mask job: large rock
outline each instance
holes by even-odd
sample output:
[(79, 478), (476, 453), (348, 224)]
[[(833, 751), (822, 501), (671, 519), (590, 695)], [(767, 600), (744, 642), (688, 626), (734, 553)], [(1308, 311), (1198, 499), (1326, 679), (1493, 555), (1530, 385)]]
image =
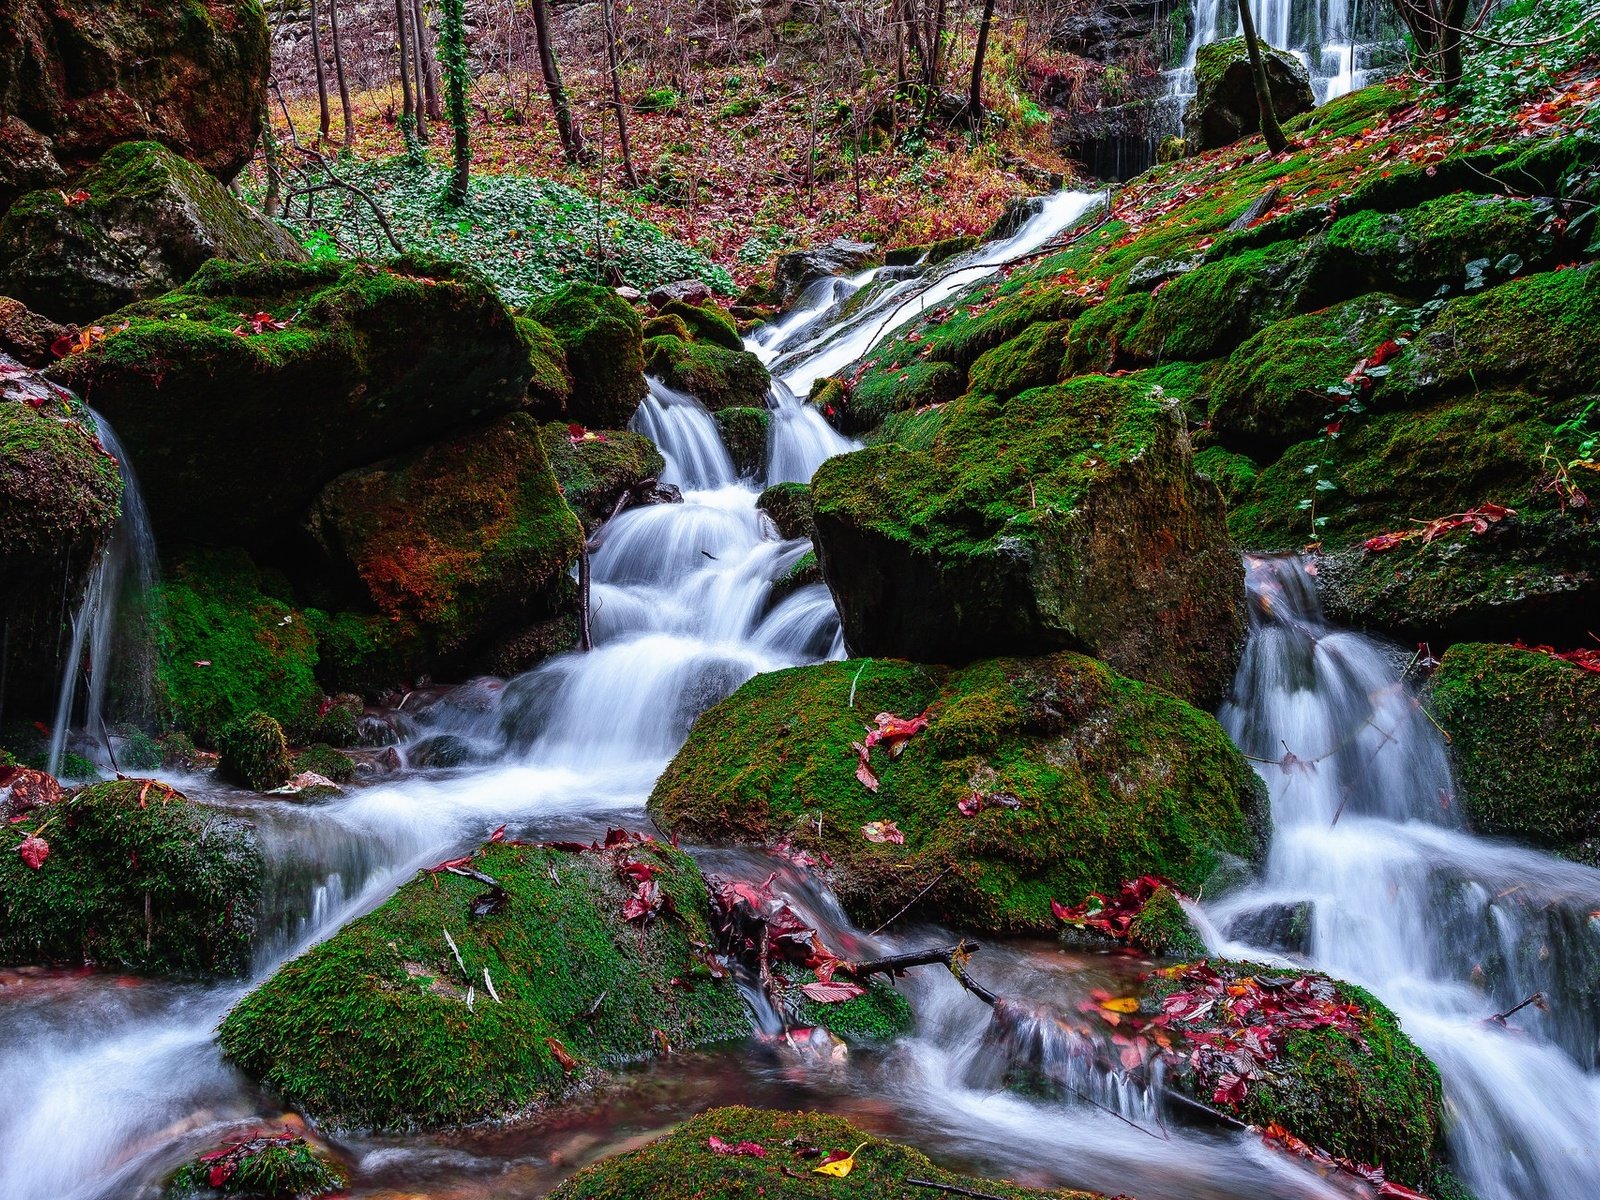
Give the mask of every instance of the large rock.
[(133, 301), (154, 296), (182, 284), (210, 257), (249, 262), (264, 259), (304, 260), (306, 252), (283, 227), (237, 202), (212, 176), (155, 142), (136, 142), (117, 145), (72, 184), (72, 193), (50, 187), (23, 195), (0, 221), (0, 288), (57, 321), (87, 322)]
[(783, 255), (778, 260), (775, 274), (774, 293), (777, 304), (787, 304), (809, 283), (817, 279), (861, 270), (879, 259), (877, 244), (838, 238), (824, 245)]
[(260, 131), (261, 100), (271, 62), (266, 17), (258, 0), (193, 0), (180, 4), (153, 4), (140, 0), (0, 0), (0, 211), (24, 191), (58, 185), (120, 141), (145, 138), (161, 142), (226, 182), (247, 163)]
[(5, 632), (0, 654), (0, 712), (7, 716), (48, 719), (61, 673), (64, 630), (83, 593), (89, 570), (115, 529), (120, 512), (122, 486), (115, 460), (100, 446), (93, 424), (75, 398), (0, 352), (0, 628)]
[(0, 854), (0, 962), (87, 965), (144, 972), (237, 975), (248, 969), (264, 866), (248, 824), (193, 804), (168, 785), (150, 780), (131, 779), (99, 784), (26, 814), (14, 830), (42, 829), (50, 851), (41, 866), (33, 870), (17, 853)]
[(19, 301), (8, 296), (0, 296), (0, 353), (10, 355), (24, 365), (36, 369), (42, 369), (57, 360), (54, 349), (64, 339), (71, 339), (79, 333), (76, 326), (60, 324), (32, 311)]
[(544, 621), (574, 607), (567, 574), (583, 542), (583, 526), (562, 498), (535, 420), (527, 413), (515, 413), (468, 430), (423, 449), (341, 475), (324, 489), (309, 513), (308, 526), (339, 578), (388, 622), (391, 645), (405, 647), (409, 670), (439, 669), (462, 660), (499, 633)]
[(437, 261), (399, 258), (389, 263), (230, 263), (213, 259), (179, 290), (128, 307), (105, 319), (109, 337), (51, 367), (50, 377), (75, 387), (116, 426), (139, 472), (158, 537), (254, 549), (277, 542), (292, 532), (323, 485), (342, 472), (435, 440), (478, 419), (522, 408), (531, 371), (528, 346), (493, 289), (466, 268)]
[(988, 655), (1072, 648), (1102, 658), (1116, 669), (1209, 707), (1229, 682), (1242, 632), (1242, 570), (1228, 538), (1220, 495), (1197, 471), (1177, 407), (1139, 381), (1089, 376), (1023, 392), (1006, 402), (973, 393), (918, 418), (919, 429), (903, 428), (905, 444), (887, 443), (827, 461), (812, 483), (818, 558), (841, 613), (847, 644), (856, 653), (959, 663)]
[(536, 407), (541, 418), (557, 418), (600, 430), (625, 427), (646, 393), (642, 327), (635, 309), (612, 290), (592, 284), (573, 283), (529, 305), (528, 315), (548, 329), (561, 345), (572, 384), (571, 393), (559, 404)]
[[(1237, 37), (1200, 46), (1195, 63), (1196, 94), (1184, 111), (1185, 143), (1192, 154), (1228, 145), (1260, 131), (1260, 112), (1255, 93), (1254, 78), (1244, 38)], [(1308, 70), (1294, 55), (1262, 43), (1261, 48), (1268, 78), (1269, 92), (1277, 119), (1282, 122), (1316, 107)]]
[(706, 885), (691, 858), (661, 843), (625, 838), (619, 830), (597, 849), (494, 843), (482, 848), (470, 865), (495, 885), (450, 872), (418, 876), (377, 909), (286, 965), (229, 1013), (219, 1029), (225, 1055), (320, 1122), (381, 1129), (434, 1128), (529, 1114), (596, 1080), (606, 1066), (748, 1035), (749, 1018), (729, 973), (710, 960)]
[(628, 430), (573, 433), (566, 424), (550, 423), (541, 428), (541, 438), (564, 499), (583, 521), (586, 530), (592, 533), (612, 515), (620, 498), (627, 493), (637, 500), (659, 476), (666, 462), (650, 439)]
[[(784, 839), (832, 865), (838, 895), (858, 923), (872, 925), (899, 915), (937, 920), (982, 932), (1050, 930), (1052, 900), (1113, 891), (1123, 880), (1158, 873), (1192, 894), (1226, 857), (1253, 857), (1259, 849), (1264, 804), (1258, 779), (1212, 718), (1155, 688), (1118, 676), (1101, 662), (1064, 653), (1047, 659), (995, 659), (958, 670), (881, 660), (829, 663), (760, 675), (703, 714), (652, 792), (648, 811), (663, 829), (694, 842), (770, 844)], [(930, 718), (895, 757), (877, 748), (868, 760), (879, 786), (872, 791), (858, 777), (852, 744), (862, 739), (862, 726), (877, 713)], [(903, 843), (869, 839), (881, 821), (891, 821)]]

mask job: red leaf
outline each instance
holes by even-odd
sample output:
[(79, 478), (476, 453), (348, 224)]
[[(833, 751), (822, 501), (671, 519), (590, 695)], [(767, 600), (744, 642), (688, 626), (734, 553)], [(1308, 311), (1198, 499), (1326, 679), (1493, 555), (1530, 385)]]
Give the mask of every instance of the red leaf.
[(646, 922), (654, 918), (662, 907), (663, 896), (659, 885), (651, 879), (642, 884), (638, 891), (625, 902), (621, 913), (625, 920)]
[(208, 1173), (209, 1186), (213, 1189), (219, 1189), (231, 1178), (235, 1171), (235, 1162), (229, 1159), (224, 1159), (211, 1166)]
[(1413, 536), (1411, 531), (1405, 532), (1393, 532), (1381, 534), (1368, 539), (1363, 544), (1364, 551), (1371, 553), (1382, 553), (1392, 549), (1408, 540)]
[(886, 843), (899, 845), (904, 843), (905, 839), (903, 834), (893, 821), (880, 821), (872, 821), (862, 827), (862, 833), (869, 841), (880, 844)]
[(710, 1150), (719, 1155), (734, 1156), (766, 1157), (767, 1153), (766, 1149), (758, 1143), (747, 1141), (742, 1141), (736, 1145), (732, 1145), (713, 1135), (708, 1138), (707, 1143)]
[(819, 980), (803, 984), (800, 990), (810, 999), (819, 1003), (830, 1004), (852, 1000), (866, 994), (866, 989), (860, 985), (843, 980), (824, 982)]
[(30, 868), (36, 870), (40, 869), (50, 853), (50, 848), (47, 842), (36, 834), (31, 834), (20, 843), (17, 849), (22, 861)]
[(880, 781), (869, 765), (869, 749), (859, 742), (853, 742), (852, 746), (858, 753), (858, 763), (855, 774), (857, 779), (869, 790), (875, 793), (879, 790)]
[(1388, 339), (1381, 343), (1368, 357), (1367, 366), (1382, 366), (1402, 350), (1400, 344), (1393, 339)]
[(553, 1037), (545, 1037), (545, 1044), (565, 1072), (570, 1074), (579, 1065), (577, 1059), (569, 1053), (561, 1042)]

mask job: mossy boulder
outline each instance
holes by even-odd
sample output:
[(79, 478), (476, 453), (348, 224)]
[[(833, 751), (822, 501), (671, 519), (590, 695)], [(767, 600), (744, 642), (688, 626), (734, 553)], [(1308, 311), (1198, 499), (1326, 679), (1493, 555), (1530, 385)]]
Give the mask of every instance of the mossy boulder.
[(283, 227), (239, 203), (214, 177), (154, 141), (116, 145), (72, 184), (72, 192), (49, 187), (21, 196), (0, 221), (0, 288), (56, 320), (84, 323), (138, 300), (158, 295), (185, 282), (207, 259), (220, 258), (243, 262), (265, 259), (303, 260), (307, 253)]
[(541, 428), (541, 439), (563, 497), (591, 533), (610, 517), (619, 498), (658, 476), (666, 464), (658, 449), (646, 436), (625, 430), (574, 436), (568, 425), (553, 422)]
[(757, 499), (757, 508), (770, 518), (779, 535), (786, 539), (810, 537), (812, 529), (812, 517), (810, 488), (808, 484), (793, 482), (773, 484), (761, 492)]
[[(1194, 68), (1196, 92), (1183, 113), (1186, 148), (1192, 154), (1229, 145), (1260, 130), (1260, 110), (1256, 98), (1253, 71), (1244, 37), (1233, 37), (1199, 47)], [(1313, 109), (1316, 103), (1307, 68), (1290, 52), (1262, 44), (1260, 49), (1267, 75), (1269, 96), (1279, 122)]]
[(0, 626), (8, 631), (0, 662), (0, 705), (7, 714), (45, 719), (49, 717), (61, 674), (64, 631), (81, 598), (91, 566), (115, 530), (121, 509), (122, 485), (116, 461), (102, 448), (91, 420), (74, 398), (0, 353)]
[[(697, 1115), (644, 1147), (592, 1164), (551, 1192), (551, 1200), (700, 1200), (758, 1196), (773, 1200), (807, 1200), (822, 1195), (880, 1198), (917, 1196), (936, 1189), (975, 1191), (998, 1200), (1095, 1200), (1090, 1193), (1060, 1190), (1039, 1191), (991, 1180), (976, 1180), (940, 1168), (915, 1149), (867, 1133), (842, 1118), (811, 1112), (783, 1112), (736, 1107), (716, 1109)], [(813, 1173), (821, 1154), (856, 1152), (854, 1167), (847, 1178), (834, 1180)], [(764, 1148), (765, 1155), (717, 1153), (712, 1147), (717, 1141), (732, 1147), (751, 1142)], [(913, 1190), (905, 1180), (927, 1181)]]
[(958, 663), (990, 655), (1061, 648), (1093, 653), (1120, 671), (1206, 705), (1216, 702), (1230, 677), (1242, 632), (1242, 572), (1227, 535), (1220, 494), (1198, 474), (1177, 406), (1141, 382), (1092, 376), (1024, 392), (1007, 402), (972, 394), (939, 410), (937, 431), (922, 446), (889, 443), (830, 459), (812, 481), (817, 550), (852, 652)]
[(377, 611), (390, 625), (390, 642), (413, 672), (461, 662), (503, 632), (553, 617), (572, 601), (567, 571), (581, 550), (583, 527), (562, 497), (547, 456), (540, 428), (531, 415), (516, 412), (414, 452), (339, 476), (324, 489), (308, 516), (308, 526), (337, 577), (346, 580), (358, 602)]
[(572, 393), (573, 381), (569, 372), (565, 348), (553, 332), (530, 318), (519, 315), (514, 317), (514, 323), (522, 338), (527, 351), (530, 374), (527, 389), (529, 407), (540, 416), (552, 416), (564, 413)]
[(87, 965), (149, 973), (237, 975), (248, 969), (264, 866), (248, 824), (194, 804), (164, 783), (131, 779), (97, 784), (32, 814), (9, 831), (14, 842), (48, 819), (43, 835), (51, 851), (38, 870), (31, 869), (12, 850), (0, 855), (0, 962)]
[(1160, 886), (1150, 897), (1129, 925), (1128, 943), (1152, 954), (1183, 959), (1202, 957), (1205, 953), (1205, 944), (1194, 922), (1184, 908), (1178, 896), (1168, 887)]
[(1137, 323), (1115, 342), (1122, 361), (1135, 363), (1178, 360), (1203, 361), (1228, 353), (1244, 339), (1305, 306), (1308, 269), (1305, 245), (1299, 241), (1279, 241), (1215, 258), (1179, 275), (1153, 295)]
[(295, 774), (312, 773), (319, 775), (335, 784), (342, 784), (352, 781), (356, 772), (356, 762), (348, 755), (330, 745), (319, 743), (304, 749), (293, 757), (292, 768)]
[(650, 338), (645, 345), (646, 369), (670, 387), (694, 395), (712, 413), (730, 407), (749, 408), (764, 407), (770, 377), (766, 368), (754, 354), (743, 350), (732, 350), (715, 342), (706, 340), (686, 341), (674, 336), (663, 335)]
[(967, 382), (969, 391), (1005, 398), (1026, 390), (1055, 383), (1063, 377), (1068, 333), (1073, 327), (1072, 321), (1034, 322), (1014, 338), (980, 356), (969, 369)]
[(220, 755), (219, 768), (225, 776), (256, 791), (266, 791), (283, 785), (291, 776), (294, 768), (282, 726), (268, 714), (258, 711), (250, 713), (223, 727), (216, 737)]
[(1553, 849), (1591, 863), (1600, 862), (1600, 675), (1542, 652), (1506, 645), (1461, 643), (1446, 651), (1431, 681), (1427, 699), (1430, 712), (1451, 740), (1459, 796), (1475, 830)]
[(723, 442), (736, 469), (742, 477), (752, 478), (759, 476), (765, 467), (769, 426), (771, 417), (766, 406), (722, 408), (716, 411), (714, 417)]
[(1231, 507), (1252, 488), (1260, 470), (1257, 464), (1247, 456), (1229, 451), (1220, 446), (1212, 445), (1196, 452), (1194, 460), (1196, 470), (1217, 485), (1226, 504)]
[[(180, 289), (123, 309), (106, 320), (109, 337), (51, 367), (50, 377), (75, 388), (114, 424), (136, 463), (159, 538), (254, 548), (279, 542), (291, 531), (324, 484), (344, 471), (428, 442), (476, 420), (524, 406), (530, 369), (526, 344), (494, 290), (466, 268), (440, 262), (400, 258), (387, 263), (231, 263), (213, 259)], [(271, 469), (239, 470), (242, 455)], [(256, 332), (255, 313), (271, 316)]]
[(714, 303), (692, 304), (682, 300), (672, 300), (661, 308), (661, 317), (670, 320), (674, 318), (683, 324), (692, 339), (712, 343), (730, 350), (744, 350), (744, 342), (732, 317)]
[[(706, 885), (691, 859), (664, 844), (630, 840), (599, 851), (493, 843), (481, 849), (471, 866), (498, 881), (494, 892), (475, 879), (449, 873), (418, 876), (384, 904), (285, 966), (229, 1013), (218, 1031), (225, 1056), (322, 1122), (379, 1129), (436, 1128), (530, 1113), (595, 1080), (608, 1065), (748, 1035), (749, 1019), (730, 977), (707, 969), (700, 957), (709, 943)], [(670, 906), (647, 923), (626, 920), (623, 908), (638, 887), (626, 870), (647, 872)], [(444, 937), (447, 930), (459, 951), (460, 963)]]
[[(1125, 880), (1152, 872), (1194, 892), (1225, 857), (1257, 854), (1264, 810), (1259, 781), (1210, 716), (1153, 687), (1117, 675), (1099, 661), (1064, 653), (1047, 659), (995, 659), (958, 670), (881, 660), (828, 663), (760, 675), (702, 715), (652, 793), (648, 810), (661, 827), (684, 838), (707, 842), (768, 844), (784, 839), (832, 859), (838, 895), (856, 920), (868, 925), (904, 913), (985, 932), (1054, 930), (1050, 901), (1115, 890)], [(895, 758), (875, 750), (870, 763), (881, 784), (875, 793), (858, 781), (853, 747), (876, 712), (909, 717), (927, 711), (930, 723)], [(904, 843), (871, 841), (862, 830), (879, 821), (893, 821)], [(979, 796), (978, 812), (965, 817), (958, 806)]]
[(260, 132), (261, 99), (272, 59), (266, 17), (259, 0), (196, 0), (187, 4), (153, 5), (139, 0), (6, 0), (0, 4), (0, 145), (0, 211), (24, 191), (60, 184), (118, 142), (147, 138), (162, 142), (226, 183), (248, 162)]
[(634, 308), (610, 289), (593, 284), (571, 283), (529, 305), (527, 315), (550, 331), (563, 348), (572, 385), (570, 396), (559, 411), (538, 410), (540, 417), (562, 419), (596, 429), (625, 428), (645, 393), (642, 325)]
[[(336, 1159), (301, 1136), (291, 1135), (286, 1127), (282, 1134), (262, 1134), (232, 1142), (185, 1163), (169, 1178), (162, 1200), (206, 1200), (218, 1196), (240, 1197), (246, 1200), (320, 1200), (343, 1192), (348, 1182), (348, 1173)], [(211, 1184), (220, 1166), (225, 1173), (218, 1185)]]

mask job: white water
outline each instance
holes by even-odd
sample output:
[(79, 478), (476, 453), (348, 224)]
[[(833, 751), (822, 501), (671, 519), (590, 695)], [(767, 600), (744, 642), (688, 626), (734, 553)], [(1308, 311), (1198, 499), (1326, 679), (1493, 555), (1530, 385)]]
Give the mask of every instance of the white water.
[[(1259, 37), (1269, 45), (1292, 52), (1308, 68), (1316, 101), (1320, 104), (1367, 84), (1373, 72), (1358, 68), (1364, 46), (1356, 40), (1360, 10), (1385, 0), (1249, 0)], [(1182, 63), (1169, 74), (1169, 95), (1185, 100), (1195, 93), (1194, 69), (1199, 47), (1237, 34), (1239, 19), (1235, 0), (1193, 0), (1190, 37)]]

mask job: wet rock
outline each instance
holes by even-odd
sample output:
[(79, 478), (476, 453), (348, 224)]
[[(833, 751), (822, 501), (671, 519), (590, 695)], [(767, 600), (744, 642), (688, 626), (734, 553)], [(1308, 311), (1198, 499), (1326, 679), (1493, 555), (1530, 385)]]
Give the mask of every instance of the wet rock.
[[(957, 670), (878, 660), (829, 663), (760, 675), (702, 715), (651, 795), (648, 811), (664, 830), (696, 842), (769, 844), (783, 838), (833, 863), (840, 898), (857, 922), (869, 926), (902, 913), (984, 932), (1055, 930), (1050, 901), (1115, 890), (1124, 880), (1157, 873), (1193, 893), (1225, 856), (1255, 857), (1264, 810), (1259, 781), (1210, 716), (1085, 657), (1065, 654), (1043, 659), (998, 659)], [(873, 792), (858, 779), (853, 744), (875, 712), (911, 717), (926, 711), (930, 721), (894, 758), (878, 748), (869, 760), (880, 786)], [(863, 829), (890, 820), (904, 842), (870, 840)], [(979, 804), (973, 816), (962, 814), (961, 803), (1004, 792), (1019, 804)]]
[(714, 415), (721, 437), (736, 470), (743, 478), (755, 478), (761, 474), (765, 465), (769, 427), (771, 418), (767, 407), (733, 407), (720, 409)]
[[(346, 1169), (323, 1147), (312, 1143), (294, 1129), (304, 1126), (290, 1116), (276, 1133), (254, 1132), (215, 1148), (181, 1166), (168, 1181), (162, 1200), (210, 1200), (219, 1194), (248, 1197), (258, 1200), (317, 1200), (342, 1193), (348, 1181)], [(224, 1181), (218, 1188), (211, 1183), (222, 1172)]]
[(472, 757), (470, 745), (462, 739), (451, 735), (436, 735), (422, 740), (407, 748), (406, 757), (411, 766), (419, 768), (450, 768), (466, 764)]
[[(603, 851), (489, 844), (470, 864), (497, 884), (446, 872), (417, 877), (383, 905), (283, 967), (224, 1018), (219, 1035), (226, 1056), (320, 1122), (381, 1129), (438, 1128), (528, 1113), (545, 1108), (599, 1078), (607, 1066), (748, 1035), (749, 1019), (730, 977), (705, 965), (700, 948), (710, 944), (705, 884), (691, 858), (661, 843), (612, 838)], [(639, 896), (650, 917), (630, 920), (624, 907)]]
[(24, 191), (59, 185), (117, 142), (140, 139), (158, 140), (226, 183), (249, 161), (260, 131), (261, 98), (271, 60), (265, 14), (255, 0), (204, 0), (192, 5), (155, 5), (129, 0), (7, 0), (0, 4), (0, 174), (0, 211)]
[(59, 324), (28, 309), (23, 303), (10, 297), (0, 296), (0, 354), (10, 355), (23, 365), (38, 370), (50, 365), (58, 357), (51, 348), (63, 340), (75, 338), (79, 332), (76, 326)]
[(1098, 656), (1119, 670), (1207, 706), (1216, 702), (1231, 673), (1242, 634), (1242, 572), (1227, 535), (1221, 500), (1213, 484), (1197, 475), (1177, 407), (1138, 381), (1090, 376), (1024, 392), (1007, 402), (972, 393), (929, 415), (926, 434), (908, 420), (901, 438), (827, 461), (812, 481), (817, 551), (852, 653), (957, 662), (998, 654), (1069, 648)]
[(183, 283), (209, 258), (223, 258), (241, 262), (269, 259), (303, 260), (307, 253), (283, 227), (239, 203), (212, 176), (155, 142), (128, 142), (115, 147), (72, 183), (73, 192), (49, 187), (22, 195), (0, 221), (0, 288), (56, 320), (86, 323), (133, 301), (156, 296)]
[(810, 281), (828, 276), (852, 273), (870, 265), (879, 257), (877, 244), (838, 238), (822, 246), (786, 254), (779, 258), (775, 272), (774, 301), (780, 305), (788, 304)]
[[(363, 263), (229, 263), (213, 259), (179, 290), (129, 306), (106, 319), (109, 337), (51, 367), (50, 378), (93, 393), (95, 406), (114, 424), (136, 463), (159, 539), (259, 549), (284, 540), (324, 485), (339, 473), (436, 439), (485, 417), (525, 405), (530, 370), (526, 345), (498, 297), (478, 276), (454, 264), (402, 258), (380, 266)], [(271, 471), (239, 471), (241, 453), (272, 464)], [(260, 312), (271, 317), (257, 328), (248, 318)]]
[(564, 350), (567, 369), (573, 382), (571, 394), (560, 411), (535, 410), (544, 419), (558, 418), (596, 429), (617, 429), (625, 427), (646, 393), (641, 322), (633, 307), (607, 288), (589, 284), (569, 284), (549, 296), (541, 297), (528, 307), (528, 316), (550, 330)]
[(789, 482), (771, 485), (761, 492), (757, 499), (757, 508), (770, 519), (781, 537), (791, 539), (812, 536), (812, 508), (809, 484)]
[(675, 335), (657, 335), (645, 342), (646, 369), (670, 387), (693, 395), (712, 413), (727, 408), (763, 408), (770, 380), (768, 370), (752, 352), (730, 349), (714, 341), (698, 338), (687, 341)]
[[(1260, 114), (1255, 94), (1253, 74), (1244, 38), (1236, 37), (1200, 47), (1195, 64), (1196, 94), (1186, 107), (1183, 118), (1187, 148), (1192, 154), (1228, 145), (1260, 131)], [(1316, 107), (1308, 71), (1292, 53), (1262, 44), (1261, 49), (1265, 61), (1270, 97), (1278, 120), (1282, 122)]]
[(711, 289), (699, 279), (685, 279), (665, 284), (650, 290), (647, 299), (652, 307), (659, 310), (674, 302), (681, 302), (691, 305), (699, 305), (704, 304), (712, 299)]
[(51, 851), (36, 871), (15, 854), (0, 855), (0, 962), (81, 965), (154, 973), (237, 975), (247, 970), (264, 867), (248, 825), (190, 802), (169, 786), (155, 781), (132, 779), (94, 785), (50, 806), (51, 824), (43, 832)]
[(574, 434), (566, 424), (552, 423), (541, 428), (541, 439), (565, 501), (580, 517), (590, 535), (609, 519), (623, 495), (641, 498), (666, 465), (655, 444), (642, 435), (626, 430)]

